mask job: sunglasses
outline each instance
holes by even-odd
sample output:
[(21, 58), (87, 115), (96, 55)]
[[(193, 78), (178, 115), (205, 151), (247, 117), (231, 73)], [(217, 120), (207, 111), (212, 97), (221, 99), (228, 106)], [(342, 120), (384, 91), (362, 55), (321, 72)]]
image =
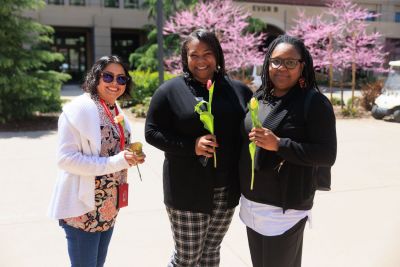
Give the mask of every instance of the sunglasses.
[(303, 61), (300, 59), (285, 59), (275, 58), (271, 58), (270, 61), (270, 65), (274, 68), (276, 69), (283, 65), (288, 69), (295, 69), (298, 64), (299, 63)]
[[(114, 75), (110, 73), (106, 72), (102, 72), (101, 74), (103, 82), (108, 83), (112, 83), (114, 80)], [(118, 85), (126, 85), (129, 80), (129, 77), (122, 75), (118, 75), (120, 76), (116, 76), (116, 81)]]

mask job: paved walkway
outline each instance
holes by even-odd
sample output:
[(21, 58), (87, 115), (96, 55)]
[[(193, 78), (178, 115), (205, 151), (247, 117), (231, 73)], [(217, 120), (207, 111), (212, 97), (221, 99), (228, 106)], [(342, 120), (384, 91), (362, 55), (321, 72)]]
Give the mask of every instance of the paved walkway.
[[(313, 228), (307, 227), (305, 232), (303, 266), (310, 267), (400, 267), (400, 256), (398, 252), (400, 245), (400, 162), (399, 158), (400, 144), (400, 124), (368, 119), (361, 120), (337, 120), (338, 142), (338, 158), (333, 170), (333, 192), (317, 192), (313, 214)], [(68, 256), (64, 234), (55, 221), (47, 218), (45, 214), (57, 172), (55, 154), (57, 137), (55, 131), (41, 132), (0, 132), (1, 191), (0, 204), (1, 209), (0, 218), (0, 267), (68, 267)], [(147, 162), (140, 167), (144, 181), (140, 182), (136, 171), (133, 167), (129, 172), (130, 190), (130, 205), (121, 211), (117, 222), (106, 265), (110, 267), (164, 267), (170, 256), (173, 245), (168, 221), (162, 200), (162, 177), (161, 173), (163, 154), (158, 150), (145, 143), (144, 150), (147, 154)], [(236, 214), (222, 246), (221, 267), (245, 267), (251, 264), (244, 227)], [(144, 126), (143, 120), (134, 120), (133, 125), (135, 139), (144, 142), (143, 132)]]

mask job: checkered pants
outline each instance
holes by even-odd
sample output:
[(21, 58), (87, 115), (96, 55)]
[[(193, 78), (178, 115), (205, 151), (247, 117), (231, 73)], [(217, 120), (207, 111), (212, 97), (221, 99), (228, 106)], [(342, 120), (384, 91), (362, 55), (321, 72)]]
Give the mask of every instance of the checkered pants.
[(215, 267), (219, 266), (220, 258), (220, 245), (229, 227), (234, 213), (234, 209), (227, 209), (227, 188), (215, 188), (214, 193), (213, 210), (211, 215), (207, 214), (194, 212), (177, 210), (167, 207), (167, 212), (170, 220), (175, 246), (174, 252), (167, 267)]

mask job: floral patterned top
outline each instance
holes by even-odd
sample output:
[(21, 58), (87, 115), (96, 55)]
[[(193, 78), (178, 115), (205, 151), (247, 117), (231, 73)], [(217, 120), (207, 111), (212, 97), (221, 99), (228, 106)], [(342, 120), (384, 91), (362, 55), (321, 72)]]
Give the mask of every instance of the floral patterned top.
[[(63, 221), (70, 226), (81, 229), (88, 232), (99, 232), (106, 231), (113, 227), (119, 210), (117, 206), (118, 194), (118, 185), (122, 182), (126, 182), (127, 178), (127, 168), (118, 172), (100, 176), (96, 176), (95, 185), (95, 210), (89, 212), (81, 216), (63, 219)], [(105, 157), (116, 155), (120, 152), (119, 141), (120, 143), (119, 131), (110, 120), (97, 97), (93, 97), (98, 109), (100, 117), (101, 147), (100, 156)], [(129, 145), (130, 134), (125, 128), (125, 145)], [(113, 116), (116, 116), (116, 106), (107, 105)]]

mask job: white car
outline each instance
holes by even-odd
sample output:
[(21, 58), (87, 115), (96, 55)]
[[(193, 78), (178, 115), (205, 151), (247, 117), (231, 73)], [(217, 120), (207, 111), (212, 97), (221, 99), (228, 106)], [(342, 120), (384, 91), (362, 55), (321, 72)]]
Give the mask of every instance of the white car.
[(396, 61), (389, 61), (390, 70), (389, 74), (385, 82), (381, 95), (378, 96), (375, 101), (375, 104), (372, 109), (372, 116), (376, 119), (382, 119), (386, 116), (393, 116), (393, 118), (396, 122), (400, 122), (400, 60)]

